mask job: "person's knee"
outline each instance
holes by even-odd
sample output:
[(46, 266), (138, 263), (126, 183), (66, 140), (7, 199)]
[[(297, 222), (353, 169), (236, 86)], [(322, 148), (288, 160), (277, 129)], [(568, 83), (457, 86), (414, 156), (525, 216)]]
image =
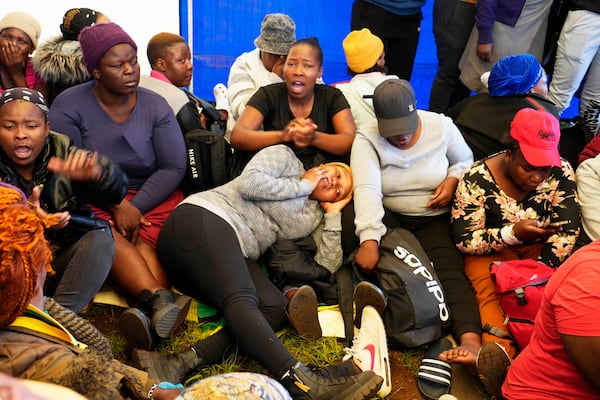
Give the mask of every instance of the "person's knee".
[(260, 304), (261, 311), (265, 316), (270, 323), (271, 327), (275, 330), (279, 330), (289, 324), (288, 315), (287, 317), (286, 311), (288, 300), (284, 295), (274, 298), (274, 299), (267, 304)]
[(93, 263), (105, 261), (110, 265), (111, 265), (114, 258), (115, 250), (115, 244), (111, 233), (103, 229), (96, 229), (85, 233), (77, 242), (73, 244), (73, 253), (75, 257), (85, 257), (87, 263)]
[(114, 239), (111, 232), (109, 230), (101, 229), (96, 229), (88, 232), (81, 237), (79, 241), (82, 245), (88, 248), (98, 249), (108, 253), (113, 254), (115, 245), (114, 244)]
[(282, 294), (276, 297), (272, 296), (268, 299), (259, 300), (259, 298), (255, 291), (250, 289), (239, 289), (225, 296), (220, 308), (226, 315), (230, 311), (236, 313), (242, 310), (255, 309), (264, 315), (271, 327), (275, 330), (281, 329), (288, 324), (288, 319), (285, 311), (287, 304), (287, 298)]

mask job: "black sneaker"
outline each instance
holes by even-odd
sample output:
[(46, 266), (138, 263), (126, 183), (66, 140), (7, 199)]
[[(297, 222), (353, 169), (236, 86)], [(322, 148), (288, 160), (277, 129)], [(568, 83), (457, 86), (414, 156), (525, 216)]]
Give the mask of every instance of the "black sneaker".
[(316, 294), (313, 288), (308, 285), (303, 285), (295, 291), (289, 301), (288, 308), (288, 318), (300, 336), (306, 337), (310, 339), (318, 339), (322, 337), (322, 330), (318, 318), (318, 302)]
[(183, 352), (173, 354), (169, 354), (158, 352), (152, 352), (136, 349), (132, 352), (131, 365), (141, 370), (146, 371), (151, 379), (161, 382), (169, 382), (173, 384), (184, 383), (186, 377), (191, 371), (204, 364), (203, 360), (199, 358), (194, 350), (190, 349)]
[(362, 312), (365, 306), (369, 305), (375, 308), (378, 313), (382, 315), (387, 304), (387, 298), (382, 290), (373, 283), (366, 281), (361, 281), (355, 287), (353, 296), (355, 305), (355, 315), (354, 324), (357, 328), (361, 328)]
[(281, 383), (288, 391), (294, 400), (364, 400), (373, 398), (382, 385), (383, 379), (372, 371), (366, 371), (356, 375), (340, 378), (326, 379), (311, 370), (305, 365), (298, 361), (281, 379)]

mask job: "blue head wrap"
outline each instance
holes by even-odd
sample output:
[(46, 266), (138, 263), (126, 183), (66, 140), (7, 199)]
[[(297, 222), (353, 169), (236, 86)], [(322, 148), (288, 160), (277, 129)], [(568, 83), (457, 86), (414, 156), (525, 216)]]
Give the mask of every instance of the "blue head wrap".
[(492, 67), (489, 77), (488, 84), (489, 94), (493, 96), (518, 95), (527, 93), (541, 80), (543, 73), (543, 68), (533, 55), (529, 54), (520, 54), (518, 55), (513, 55), (502, 58)]

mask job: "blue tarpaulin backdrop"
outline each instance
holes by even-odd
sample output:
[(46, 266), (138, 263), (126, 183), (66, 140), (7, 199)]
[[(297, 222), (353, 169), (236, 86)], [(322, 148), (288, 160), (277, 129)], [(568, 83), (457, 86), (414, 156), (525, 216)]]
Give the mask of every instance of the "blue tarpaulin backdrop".
[[(349, 79), (341, 42), (350, 30), (350, 14), (353, 0), (301, 1), (277, 0), (181, 0), (181, 33), (191, 44), (194, 62), (193, 93), (210, 100), (214, 98), (212, 90), (215, 84), (219, 82), (227, 83), (228, 71), (237, 56), (255, 48), (253, 41), (259, 35), (261, 22), (265, 14), (278, 12), (288, 14), (296, 23), (296, 35), (298, 39), (310, 36), (318, 37), (324, 52), (324, 63), (323, 78), (326, 83), (333, 83)], [(432, 0), (428, 0), (423, 10), (424, 17), (421, 27), (421, 35), (411, 83), (415, 87), (419, 108), (427, 108), (429, 100), (429, 90), (437, 65), (431, 22)]]
[[(264, 16), (269, 13), (286, 13), (296, 21), (296, 34), (298, 39), (310, 36), (318, 37), (324, 52), (324, 63), (323, 78), (326, 83), (334, 83), (348, 79), (342, 45), (343, 38), (350, 32), (350, 17), (353, 0), (300, 1), (282, 0), (180, 0), (181, 35), (187, 39), (193, 52), (194, 74), (191, 89), (196, 95), (214, 101), (213, 88), (217, 82), (227, 83), (228, 73), (230, 67), (239, 54), (255, 49), (253, 41), (259, 35), (261, 22)], [(432, 31), (432, 14), (433, 0), (427, 0), (422, 12), (421, 34), (411, 81), (417, 96), (417, 106), (422, 109), (428, 109), (430, 88), (437, 68), (436, 49)], [(563, 113), (563, 117), (577, 115), (578, 102), (575, 98), (570, 108)]]

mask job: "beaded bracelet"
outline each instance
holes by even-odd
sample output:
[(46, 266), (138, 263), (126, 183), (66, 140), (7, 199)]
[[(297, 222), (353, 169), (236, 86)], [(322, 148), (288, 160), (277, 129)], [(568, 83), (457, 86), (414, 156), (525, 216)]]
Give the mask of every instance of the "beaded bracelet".
[(156, 383), (154, 383), (149, 390), (147, 396), (148, 399), (152, 400), (153, 399), (153, 395), (154, 391), (160, 386)]

